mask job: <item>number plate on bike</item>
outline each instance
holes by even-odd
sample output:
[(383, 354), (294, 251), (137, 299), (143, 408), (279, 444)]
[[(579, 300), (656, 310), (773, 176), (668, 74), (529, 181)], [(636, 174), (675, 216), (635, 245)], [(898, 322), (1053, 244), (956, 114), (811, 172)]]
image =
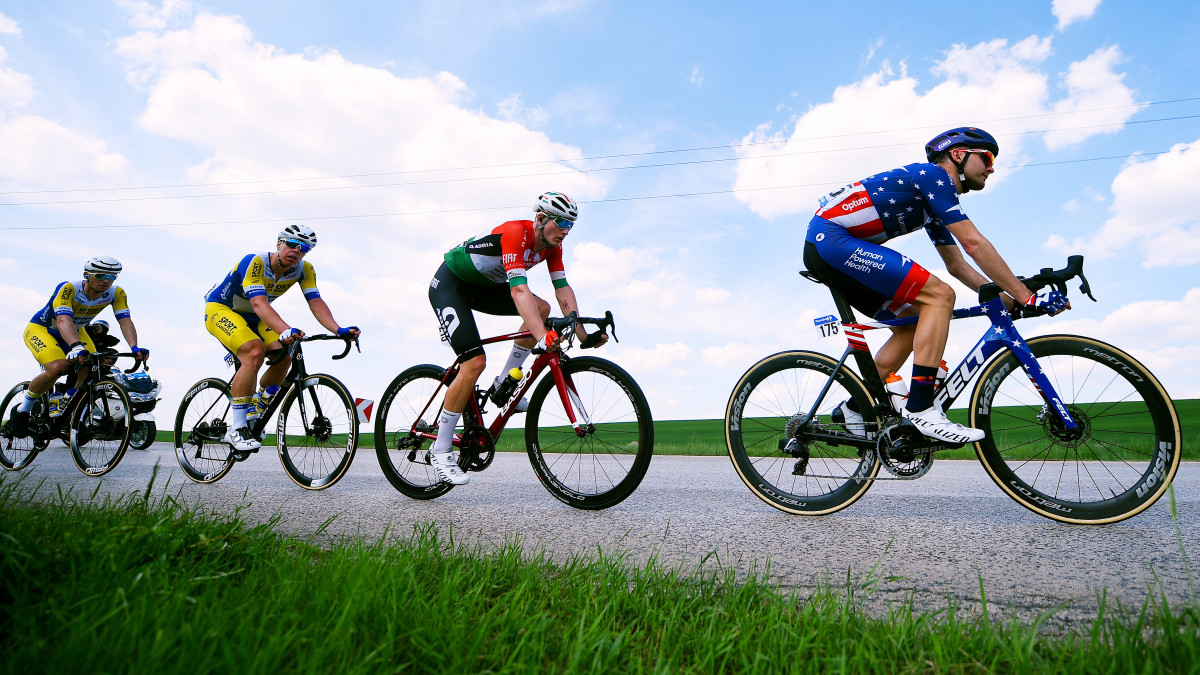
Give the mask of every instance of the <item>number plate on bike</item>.
[(818, 331), (820, 338), (827, 338), (837, 336), (841, 331), (841, 321), (833, 315), (828, 315), (814, 319), (814, 324)]

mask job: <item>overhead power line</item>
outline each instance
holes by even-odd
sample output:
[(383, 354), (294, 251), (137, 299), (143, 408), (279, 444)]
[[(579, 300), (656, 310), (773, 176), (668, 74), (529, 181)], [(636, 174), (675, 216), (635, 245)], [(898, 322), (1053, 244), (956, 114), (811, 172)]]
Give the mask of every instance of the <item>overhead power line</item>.
[[(447, 172), (479, 170), (606, 160), (719, 150), (727, 150), (776, 144), (780, 141), (770, 140), (697, 147), (602, 155), (521, 162), (383, 172), (373, 172), (337, 175), (199, 183), (120, 187), (72, 188), (0, 192), (0, 196), (155, 190), (257, 185), (275, 183), (292, 183), (304, 181), (339, 180)], [(1200, 96), (1123, 105), (977, 120), (978, 125), (1009, 121), (1044, 118), (1200, 101)], [(944, 123), (909, 127), (855, 132), (787, 139), (789, 141), (812, 141), (943, 128), (954, 123)], [(1155, 120), (1142, 120), (1102, 125), (1075, 127), (1070, 129), (1081, 129), (1191, 118), (1195, 115)], [(1060, 129), (1011, 133), (999, 136), (1044, 133)], [(316, 189), (339, 189), (377, 186), (336, 186)], [(230, 193), (230, 196), (264, 194), (271, 192), (247, 192), (243, 193)], [(635, 165), (606, 170), (619, 170), (644, 167)], [(30, 205), (42, 202), (15, 203), (15, 205)], [(731, 161), (730, 157), (707, 161)], [(418, 182), (383, 185), (423, 184)], [(527, 174), (519, 177), (554, 174)], [(476, 178), (462, 178), (453, 180), (476, 180)], [(890, 146), (866, 146), (860, 149)], [(49, 203), (83, 203), (77, 202), (43, 202)], [(703, 163), (703, 159), (690, 163)]]
[[(229, 192), (183, 195), (162, 195), (22, 202), (0, 202), (0, 206), (30, 206), (99, 203), (157, 201), (191, 199), (220, 198), (373, 189), (450, 183), (516, 179), (548, 176), (603, 173), (629, 170), (769, 159), (798, 156), (849, 152), (908, 146), (908, 142), (830, 149), (808, 150), (760, 155), (716, 158), (613, 167), (491, 176), (462, 177), (359, 185), (346, 185), (238, 192)], [(1016, 132), (1000, 136), (1030, 135), (1094, 129), (1106, 127), (1174, 121), (1200, 118), (1199, 114), (1155, 119)]]
[[(123, 229), (189, 227), (260, 224), (286, 222), (326, 221), (358, 219), (408, 217), (522, 209), (528, 209), (528, 204), (516, 205), (462, 208), (368, 214), (350, 214), (285, 218), (163, 223), (90, 225), (19, 226), (0, 228), (0, 232), (13, 231), (39, 231), (93, 229)], [(580, 204), (599, 204), (724, 195), (742, 192), (753, 192), (814, 187), (846, 185), (848, 179), (823, 182), (761, 187), (608, 198), (595, 200), (580, 200)], [(1032, 163), (1020, 168), (1029, 168), (1110, 160), (1128, 160), (1129, 154)], [(1138, 153), (1147, 157), (1168, 154), (1170, 150)]]

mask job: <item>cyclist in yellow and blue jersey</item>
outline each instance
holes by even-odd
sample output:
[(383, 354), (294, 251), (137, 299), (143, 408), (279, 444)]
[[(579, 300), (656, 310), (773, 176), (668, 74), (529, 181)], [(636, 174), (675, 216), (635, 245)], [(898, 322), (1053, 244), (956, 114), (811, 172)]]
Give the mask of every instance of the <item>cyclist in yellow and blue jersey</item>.
[(270, 305), (293, 286), (299, 285), (314, 316), (323, 327), (340, 336), (358, 337), (360, 330), (355, 326), (341, 327), (320, 295), (313, 266), (302, 258), (317, 244), (316, 234), (304, 225), (289, 225), (279, 233), (275, 251), (245, 255), (225, 277), (206, 294), (205, 327), (241, 363), (231, 382), (234, 420), (224, 440), (238, 451), (253, 451), (261, 447), (259, 440), (250, 433), (249, 427), (277, 392), (290, 366), (290, 359), (285, 356), (273, 361), (262, 377), (256, 395), (255, 382), (268, 352), (277, 353), (282, 344), (290, 344), (305, 332), (290, 326)]
[[(137, 346), (137, 331), (131, 318), (126, 292), (114, 282), (124, 267), (112, 256), (93, 257), (85, 263), (82, 281), (63, 281), (55, 289), (49, 300), (30, 320), (24, 332), (24, 342), (43, 369), (31, 382), (11, 415), (10, 431), (18, 438), (25, 435), (30, 412), (38, 399), (53, 387), (55, 381), (66, 373), (72, 361), (83, 362), (87, 352), (97, 352), (85, 328), (105, 308), (111, 306), (124, 336), (132, 351), (142, 361), (149, 359), (149, 350)], [(87, 377), (87, 368), (81, 368), (74, 386), (78, 386)]]

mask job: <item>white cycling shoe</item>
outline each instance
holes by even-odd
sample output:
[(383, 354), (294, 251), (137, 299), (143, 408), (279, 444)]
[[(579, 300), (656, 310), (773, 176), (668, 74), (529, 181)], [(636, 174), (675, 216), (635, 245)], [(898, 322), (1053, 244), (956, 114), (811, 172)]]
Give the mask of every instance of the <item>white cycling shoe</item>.
[(903, 418), (911, 422), (925, 437), (949, 443), (960, 444), (977, 442), (985, 437), (985, 432), (979, 429), (964, 426), (950, 421), (940, 409), (935, 405), (923, 411), (913, 413), (904, 408), (902, 412)]
[(234, 450), (246, 452), (255, 451), (261, 448), (261, 444), (249, 431), (247, 427), (240, 427), (238, 428), (230, 428), (223, 440), (232, 446)]
[(442, 481), (457, 485), (463, 485), (469, 482), (470, 478), (458, 465), (454, 453), (450, 451), (440, 452), (429, 451), (428, 455), (429, 463), (435, 470)]
[(865, 426), (861, 413), (853, 411), (848, 405), (851, 400), (847, 399), (835, 407), (834, 412), (841, 414), (842, 418), (839, 422), (834, 414), (834, 421), (842, 425), (845, 430), (852, 435), (865, 436)]

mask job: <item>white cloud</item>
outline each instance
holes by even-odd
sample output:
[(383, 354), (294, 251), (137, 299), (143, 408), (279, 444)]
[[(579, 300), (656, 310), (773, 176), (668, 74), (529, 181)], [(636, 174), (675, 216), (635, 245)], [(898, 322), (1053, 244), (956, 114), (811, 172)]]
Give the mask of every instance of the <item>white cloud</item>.
[(194, 11), (194, 6), (185, 0), (163, 0), (159, 6), (145, 0), (117, 0), (117, 5), (127, 12), (129, 25), (137, 30), (162, 30), (192, 15)]
[[(885, 62), (879, 70), (852, 84), (837, 87), (829, 101), (814, 105), (793, 121), (791, 131), (774, 131), (768, 122), (745, 136), (738, 152), (735, 186), (738, 198), (766, 218), (814, 211), (817, 197), (832, 188), (879, 170), (923, 160), (920, 148), (933, 135), (946, 127), (971, 123), (980, 117), (979, 101), (987, 100), (989, 110), (1003, 110), (1009, 119), (987, 127), (1001, 142), (1000, 171), (988, 182), (992, 189), (1005, 179), (1004, 164), (1019, 163), (1027, 132), (1047, 128), (1046, 115), (1056, 112), (1073, 112), (1085, 107), (1122, 105), (1132, 101), (1132, 94), (1113, 70), (1122, 58), (1117, 47), (1105, 48), (1074, 64), (1061, 77), (1068, 97), (1051, 102), (1051, 78), (1040, 66), (1051, 53), (1051, 39), (1032, 36), (1016, 43), (997, 39), (972, 46), (954, 45), (930, 71), (937, 81), (925, 91), (903, 63), (894, 68)], [(1079, 142), (1093, 134), (1111, 132), (1114, 128), (1067, 131), (1066, 126), (1079, 126), (1076, 116), (1056, 116), (1044, 141), (1054, 147)], [(1089, 122), (1124, 122), (1138, 110), (1132, 107), (1105, 112), (1102, 117), (1088, 117)]]
[(2, 13), (0, 13), (0, 34), (7, 34), (19, 36), (21, 35), (21, 30), (16, 21)]
[(1061, 30), (1073, 23), (1089, 19), (1094, 13), (1102, 0), (1053, 0), (1051, 12), (1058, 19), (1057, 30)]
[(704, 79), (699, 73), (698, 68), (694, 68), (689, 77), (688, 81), (693, 84), (698, 88), (702, 87)]
[(0, 121), (14, 109), (25, 106), (33, 97), (33, 90), (32, 79), (28, 74), (18, 73), (3, 65), (9, 53), (4, 48), (0, 46)]
[(523, 104), (519, 93), (512, 93), (497, 104), (497, 113), (503, 119), (520, 123), (526, 126), (535, 127), (545, 124), (549, 117), (545, 110), (539, 106), (528, 108)]
[(1200, 140), (1189, 144), (1178, 144), (1167, 153), (1148, 160), (1141, 160), (1135, 156), (1112, 181), (1113, 200), (1110, 217), (1098, 231), (1070, 242), (1058, 236), (1051, 236), (1043, 245), (1050, 249), (1105, 258), (1118, 254), (1128, 255), (1130, 251), (1142, 253), (1142, 265), (1147, 268), (1193, 264), (1200, 261), (1200, 204), (1192, 197), (1194, 176), (1200, 173)]
[[(1125, 75), (1114, 70), (1125, 59), (1116, 45), (1097, 50), (1083, 60), (1072, 63), (1063, 78), (1069, 97), (1054, 104), (1054, 112), (1060, 114), (1049, 118), (1051, 131), (1044, 136), (1047, 149), (1055, 150), (1081, 142), (1094, 134), (1113, 134), (1121, 130), (1124, 123), (1136, 109), (1134, 92), (1123, 84)], [(1072, 114), (1080, 111), (1092, 111), (1084, 115)], [(1113, 124), (1107, 127), (1095, 127), (1105, 124)]]

